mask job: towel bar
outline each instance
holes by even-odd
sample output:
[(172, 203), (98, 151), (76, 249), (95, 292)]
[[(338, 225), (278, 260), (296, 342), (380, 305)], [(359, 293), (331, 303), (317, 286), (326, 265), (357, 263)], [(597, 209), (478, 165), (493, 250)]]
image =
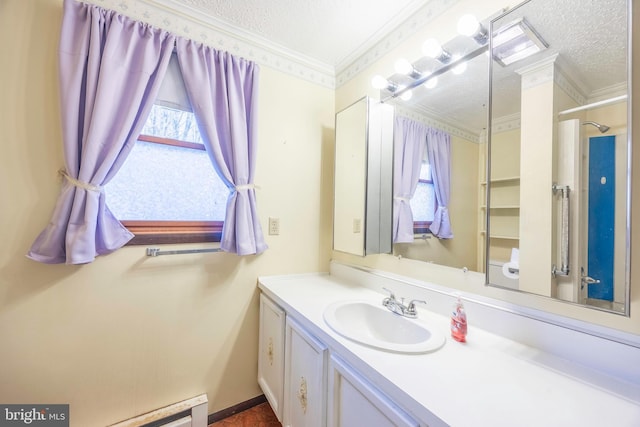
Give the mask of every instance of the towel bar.
[(203, 253), (217, 252), (221, 252), (223, 250), (220, 248), (204, 248), (200, 249), (178, 250), (174, 250), (162, 251), (158, 248), (146, 248), (146, 255), (154, 257), (164, 255), (188, 254)]

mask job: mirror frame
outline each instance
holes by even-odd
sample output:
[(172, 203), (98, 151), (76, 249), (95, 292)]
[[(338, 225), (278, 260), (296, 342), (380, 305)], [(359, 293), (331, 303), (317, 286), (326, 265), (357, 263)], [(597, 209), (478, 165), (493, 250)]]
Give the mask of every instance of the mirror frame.
[[(486, 223), (485, 258), (485, 286), (490, 286), (552, 299), (568, 304), (578, 306), (627, 317), (630, 317), (631, 295), (631, 234), (632, 174), (633, 154), (632, 150), (633, 130), (633, 86), (632, 82), (633, 78), (633, 4), (634, 0), (626, 0), (627, 6), (627, 110), (627, 133), (626, 200), (625, 253), (624, 257), (625, 269), (625, 291), (624, 312), (616, 311), (601, 307), (586, 305), (581, 303), (553, 298), (537, 294), (504, 287), (490, 283), (489, 274), (489, 257), (491, 241), (490, 234), (490, 217), (489, 212), (491, 188), (490, 181), (491, 164), (492, 116), (493, 97), (492, 96), (494, 60), (489, 60), (489, 87), (487, 116), (487, 140), (486, 175), (487, 179), (486, 192), (487, 214), (485, 218)], [(493, 32), (495, 22), (503, 18), (512, 12), (531, 2), (533, 0), (526, 0), (490, 20), (488, 50), (493, 51)]]
[[(393, 136), (394, 108), (389, 104), (385, 104), (366, 96), (339, 111), (335, 115), (333, 218), (332, 250), (362, 256), (392, 252), (393, 184)], [(339, 158), (339, 145), (343, 145), (342, 141), (346, 141), (362, 148), (362, 165), (365, 174), (362, 191), (358, 196), (363, 208), (357, 217), (349, 218), (346, 222), (353, 221), (353, 233), (360, 236), (344, 245), (345, 239), (340, 239), (340, 245), (336, 246), (337, 236), (336, 226), (343, 198), (337, 198), (338, 189), (341, 184), (338, 180), (343, 165), (347, 166), (344, 160)], [(359, 141), (347, 140), (339, 130), (343, 127), (338, 125), (342, 115), (352, 113), (355, 108), (364, 106), (364, 117), (358, 117), (362, 122), (351, 123), (352, 127), (362, 131), (364, 137)], [(344, 229), (350, 228), (345, 225)]]

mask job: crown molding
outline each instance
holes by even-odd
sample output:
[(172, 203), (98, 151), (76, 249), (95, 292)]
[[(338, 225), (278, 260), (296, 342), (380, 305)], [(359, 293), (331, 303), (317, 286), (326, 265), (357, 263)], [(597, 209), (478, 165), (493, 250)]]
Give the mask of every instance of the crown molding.
[(335, 66), (336, 75), (339, 74), (349, 66), (365, 55), (371, 50), (376, 48), (376, 46), (381, 44), (387, 36), (401, 27), (407, 27), (407, 21), (411, 19), (414, 15), (424, 8), (425, 0), (413, 0), (400, 12), (391, 18), (362, 44), (355, 50), (339, 60)]
[(514, 72), (521, 76), (521, 83), (522, 89), (529, 89), (554, 80), (555, 62), (558, 56), (558, 52), (554, 54), (545, 57), (541, 60), (526, 66), (514, 70)]
[[(429, 0), (425, 6), (418, 10), (409, 17), (405, 21), (398, 25), (379, 41), (368, 45), (345, 60), (336, 66), (336, 88), (346, 83), (357, 75), (366, 68), (396, 47), (401, 43), (420, 30), (424, 29), (430, 22), (455, 4), (461, 0)], [(379, 37), (381, 32), (376, 35)]]
[(617, 97), (623, 95), (627, 95), (627, 82), (614, 85), (593, 91), (589, 95), (587, 103), (592, 103), (602, 101), (608, 99)]
[(513, 114), (496, 118), (492, 120), (492, 124), (491, 129), (493, 133), (498, 133), (510, 131), (518, 129), (521, 127), (521, 119), (520, 112)]
[(443, 120), (431, 112), (424, 109), (409, 108), (401, 105), (394, 105), (395, 109), (398, 115), (403, 116), (437, 129), (443, 130), (453, 136), (455, 136), (473, 143), (483, 143), (483, 135), (468, 130), (458, 123), (454, 123), (449, 120)]
[(188, 38), (275, 69), (291, 75), (331, 89), (335, 88), (335, 73), (333, 67), (226, 23), (218, 19), (172, 0), (84, 0), (84, 2), (97, 5), (172, 33), (178, 36)]
[(343, 59), (336, 66), (321, 62), (228, 23), (187, 5), (179, 3), (175, 0), (80, 0), (105, 8), (165, 30), (182, 37), (188, 38), (247, 59), (257, 63), (328, 88), (335, 89), (350, 80), (362, 70), (390, 51), (460, 0), (429, 0), (425, 6), (415, 11), (415, 7), (424, 0), (417, 0), (402, 13), (394, 17), (383, 27), (358, 49)]

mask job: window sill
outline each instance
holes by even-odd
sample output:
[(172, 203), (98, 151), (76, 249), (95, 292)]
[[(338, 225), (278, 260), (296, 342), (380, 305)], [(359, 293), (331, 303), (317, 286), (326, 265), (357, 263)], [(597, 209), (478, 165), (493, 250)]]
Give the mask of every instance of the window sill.
[(190, 222), (176, 221), (122, 221), (122, 224), (136, 236), (126, 244), (129, 245), (170, 244), (193, 243), (220, 242), (221, 238), (223, 222), (213, 221), (194, 221)]

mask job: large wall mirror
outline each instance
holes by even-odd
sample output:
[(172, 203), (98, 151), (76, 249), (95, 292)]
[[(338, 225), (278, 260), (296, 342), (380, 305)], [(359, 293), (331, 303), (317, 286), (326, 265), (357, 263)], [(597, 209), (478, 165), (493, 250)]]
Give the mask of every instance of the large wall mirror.
[[(448, 206), (453, 238), (438, 238), (428, 232), (429, 217), (422, 219), (419, 206), (411, 206), (416, 214), (413, 237), (393, 243), (394, 256), (486, 273), (489, 285), (535, 294), (616, 313), (629, 314), (629, 257), (630, 103), (630, 0), (613, 0), (603, 4), (584, 0), (531, 0), (506, 10), (496, 10), (492, 16), (479, 17), (488, 39), (458, 35), (442, 42), (442, 50), (456, 54), (450, 59), (428, 54), (409, 64), (405, 61), (381, 84), (381, 98), (395, 106), (396, 117), (403, 117), (446, 132), (450, 137), (450, 194)], [(423, 183), (430, 184), (431, 160), (426, 155), (421, 159), (420, 183), (411, 203), (435, 197), (420, 187)], [(520, 34), (538, 35), (540, 41), (522, 42), (513, 36)], [(398, 151), (396, 146), (394, 172), (398, 171)], [(490, 62), (490, 43), (497, 51)], [(400, 99), (411, 88), (411, 99)], [(525, 58), (522, 49), (528, 52), (541, 49)]]
[(491, 21), (491, 115), (489, 139), (489, 151), (487, 275), (488, 283), (619, 313), (629, 313), (629, 254), (630, 114), (629, 69), (630, 49), (629, 6), (626, 0), (608, 2), (532, 0)]
[[(424, 126), (431, 132), (446, 134), (449, 141), (448, 159), (435, 159), (428, 149), (418, 158), (408, 150), (396, 147), (406, 142), (401, 140), (405, 132), (396, 132), (394, 170), (395, 179), (394, 188), (395, 203), (393, 208), (403, 207), (397, 196), (410, 205), (413, 213), (414, 229), (413, 236), (395, 236), (393, 249), (395, 256), (479, 272), (484, 272), (486, 210), (483, 202), (486, 186), (482, 185), (485, 180), (487, 111), (489, 87), (487, 40), (479, 42), (468, 36), (460, 35), (441, 44), (440, 48), (451, 56), (447, 58), (424, 56), (412, 64), (412, 71), (422, 73), (424, 82), (412, 89), (412, 96), (409, 100), (383, 90), (383, 97), (396, 106), (396, 115), (419, 127)], [(451, 233), (439, 236), (431, 232), (432, 222), (441, 202), (436, 195), (438, 183), (445, 181), (449, 195), (446, 205)], [(400, 177), (399, 172), (407, 167), (407, 162), (420, 163), (420, 179), (412, 196), (397, 182), (406, 180), (407, 173)], [(397, 72), (388, 78), (400, 86), (410, 87), (416, 82), (411, 73)], [(438, 164), (447, 163), (448, 171), (442, 172), (437, 170)], [(448, 179), (434, 179), (434, 175), (444, 174)], [(435, 39), (429, 39), (425, 44), (435, 43)], [(396, 120), (396, 127), (404, 125)], [(488, 18), (482, 24), (488, 27)]]

